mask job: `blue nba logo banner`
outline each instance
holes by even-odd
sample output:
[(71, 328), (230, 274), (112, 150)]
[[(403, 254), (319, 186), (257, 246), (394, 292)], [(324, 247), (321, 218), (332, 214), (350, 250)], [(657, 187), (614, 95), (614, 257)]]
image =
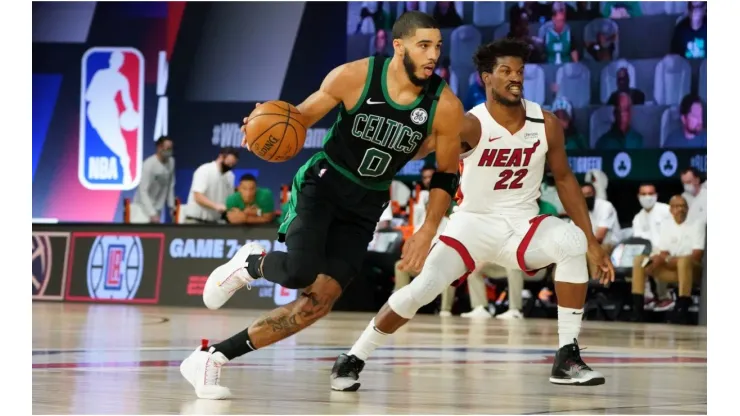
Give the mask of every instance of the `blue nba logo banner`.
[(129, 190), (135, 188), (140, 181), (143, 158), (144, 59), (140, 51), (129, 47), (95, 47), (86, 51), (82, 58), (81, 77), (79, 150), (78, 173), (79, 181), (85, 188), (93, 190)]

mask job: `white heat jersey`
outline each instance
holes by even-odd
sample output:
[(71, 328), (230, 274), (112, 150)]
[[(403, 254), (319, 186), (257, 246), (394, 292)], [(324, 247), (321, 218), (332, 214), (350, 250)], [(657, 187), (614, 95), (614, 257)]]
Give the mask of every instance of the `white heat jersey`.
[(461, 161), (461, 178), (458, 193), (459, 211), (488, 214), (496, 213), (505, 215), (530, 218), (536, 216), (539, 211), (537, 200), (540, 195), (540, 188), (544, 172), (548, 147), (542, 110), (539, 105), (531, 101), (523, 100), (526, 111), (526, 123), (520, 131), (513, 135), (493, 119), (483, 102), (469, 111), (481, 121), (481, 137), (476, 148), (468, 152)]

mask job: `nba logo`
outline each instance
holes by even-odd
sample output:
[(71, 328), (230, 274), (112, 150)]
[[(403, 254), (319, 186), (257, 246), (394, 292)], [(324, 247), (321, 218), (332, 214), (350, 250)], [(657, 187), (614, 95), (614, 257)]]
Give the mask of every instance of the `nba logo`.
[(87, 189), (96, 190), (129, 190), (135, 188), (140, 180), (142, 163), (144, 91), (144, 57), (137, 49), (126, 47), (95, 47), (86, 51), (82, 58), (78, 176), (81, 184)]
[(122, 281), (122, 265), (124, 261), (126, 247), (122, 245), (112, 245), (108, 247), (108, 255), (106, 265), (104, 286), (106, 290), (120, 290)]

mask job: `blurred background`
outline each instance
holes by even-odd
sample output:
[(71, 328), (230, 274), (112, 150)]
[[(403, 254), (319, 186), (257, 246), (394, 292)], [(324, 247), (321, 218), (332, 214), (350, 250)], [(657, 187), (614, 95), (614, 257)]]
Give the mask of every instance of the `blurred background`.
[[(707, 2), (413, 2), (256, 2), (234, 3), (186, 2), (79, 2), (33, 3), (33, 192), (34, 244), (65, 252), (61, 257), (82, 264), (59, 270), (59, 293), (51, 298), (91, 300), (104, 296), (87, 287), (92, 263), (113, 261), (93, 253), (97, 244), (107, 249), (111, 241), (90, 241), (90, 254), (68, 249), (83, 229), (99, 236), (116, 235), (128, 223), (136, 237), (131, 241), (145, 259), (157, 258), (155, 294), (144, 296), (159, 303), (159, 281), (181, 272), (183, 295), (172, 303), (195, 302), (203, 276), (230, 255), (227, 236), (221, 242), (202, 239), (232, 233), (238, 245), (249, 239), (265, 240), (271, 249), (283, 249), (273, 236), (292, 177), (300, 165), (320, 149), (324, 134), (335, 118), (333, 112), (309, 130), (304, 150), (294, 159), (277, 165), (263, 161), (239, 148), (241, 120), (260, 102), (278, 99), (297, 104), (318, 88), (324, 76), (339, 64), (369, 56), (389, 57), (392, 53), (390, 30), (396, 18), (409, 9), (431, 13), (442, 27), (444, 46), (437, 70), (469, 110), (486, 99), (472, 60), (473, 51), (482, 43), (508, 36), (527, 41), (533, 53), (525, 74), (524, 96), (554, 112), (563, 123), (571, 168), (597, 202), (591, 213), (620, 266), (622, 286), (591, 291), (589, 319), (699, 322), (701, 276), (692, 279), (690, 317), (670, 318), (678, 297), (677, 281), (664, 286), (648, 277), (642, 290), (631, 285), (633, 260), (639, 253), (650, 254), (659, 243), (661, 222), (673, 220), (667, 206), (647, 203), (652, 198), (665, 205), (673, 195), (684, 195), (690, 220), (706, 224), (706, 146)], [(393, 289), (411, 277), (397, 276), (393, 267), (402, 243), (423, 220), (426, 192), (434, 163), (433, 154), (426, 160), (410, 162), (399, 174), (391, 191), (391, 211), (380, 222), (364, 278), (353, 290), (377, 293), (376, 298), (350, 306), (370, 310), (382, 304)], [(509, 309), (507, 289), (514, 278), (509, 270), (485, 271), (485, 299), (476, 303), (464, 286), (441, 301), (426, 312), (447, 313), (482, 310), (477, 316), (501, 315)], [(526, 316), (555, 316), (547, 273), (522, 286), (516, 309)], [(43, 298), (47, 280), (57, 278), (49, 264), (34, 272), (34, 297)], [(545, 176), (541, 198), (560, 216), (566, 217), (551, 181)], [(198, 271), (179, 271), (187, 266), (168, 262), (187, 257), (205, 259)], [(162, 230), (162, 245), (141, 243), (143, 230)], [(647, 315), (634, 316), (635, 296), (643, 290)], [(267, 297), (278, 303), (293, 296), (275, 288)], [(144, 262), (135, 267), (134, 280), (148, 279)], [(137, 300), (137, 289), (116, 297), (122, 301)], [(634, 250), (633, 238), (642, 238), (652, 244)], [(53, 241), (54, 233), (66, 233), (67, 245)], [(75, 294), (75, 278), (81, 281), (80, 296)], [(245, 215), (228, 215), (235, 208)], [(228, 168), (215, 175), (213, 167)]]

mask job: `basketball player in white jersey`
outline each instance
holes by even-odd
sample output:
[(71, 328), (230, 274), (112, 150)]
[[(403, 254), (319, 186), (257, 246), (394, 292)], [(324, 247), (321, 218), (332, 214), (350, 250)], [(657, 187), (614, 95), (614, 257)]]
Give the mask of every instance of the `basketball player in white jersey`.
[[(555, 263), (555, 288), (558, 300), (558, 322), (559, 342), (549, 382), (570, 385), (599, 385), (605, 382), (604, 376), (588, 367), (580, 357), (578, 339), (587, 289), (588, 275), (586, 255), (598, 265), (595, 277), (605, 283), (614, 279), (613, 266), (593, 234), (587, 209), (580, 187), (569, 166), (564, 147), (564, 133), (559, 121), (552, 113), (542, 111), (539, 105), (522, 98), (524, 66), (530, 50), (526, 44), (509, 39), (502, 39), (481, 47), (473, 58), (486, 88), (487, 100), (466, 114), (466, 125), (461, 135), (464, 161), (461, 182), (462, 201), (457, 212), (451, 216), (438, 244), (431, 249), (421, 272), (410, 284), (392, 295), (347, 354), (340, 355), (332, 369), (331, 384), (332, 390), (355, 391), (360, 387), (358, 379), (368, 355), (386, 342), (389, 336), (414, 316), (418, 309), (432, 301), (455, 280), (464, 278), (483, 262), (491, 262), (507, 268), (519, 267), (529, 274)], [(559, 196), (573, 224), (551, 216), (538, 216), (538, 199), (546, 162), (554, 175)]]

